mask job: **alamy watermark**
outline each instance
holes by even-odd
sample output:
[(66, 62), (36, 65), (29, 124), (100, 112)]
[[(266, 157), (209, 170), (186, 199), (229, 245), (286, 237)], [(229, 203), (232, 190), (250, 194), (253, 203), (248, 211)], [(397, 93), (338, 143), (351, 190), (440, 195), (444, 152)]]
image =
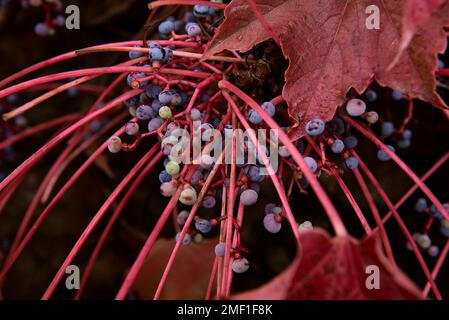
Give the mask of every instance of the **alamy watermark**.
[[(162, 147), (167, 154), (169, 159), (178, 163), (199, 165), (204, 166), (211, 166), (216, 163), (243, 165), (260, 165), (260, 175), (269, 175), (277, 172), (279, 160), (279, 137), (277, 129), (257, 129), (259, 130), (250, 129), (244, 130), (227, 127), (223, 130), (224, 138), (221, 131), (210, 126), (201, 124), (201, 121), (193, 121), (193, 132), (192, 136), (188, 130), (181, 128), (176, 128), (168, 133), (170, 134), (162, 140)], [(233, 160), (233, 139), (235, 139), (234, 145), (235, 151)]]

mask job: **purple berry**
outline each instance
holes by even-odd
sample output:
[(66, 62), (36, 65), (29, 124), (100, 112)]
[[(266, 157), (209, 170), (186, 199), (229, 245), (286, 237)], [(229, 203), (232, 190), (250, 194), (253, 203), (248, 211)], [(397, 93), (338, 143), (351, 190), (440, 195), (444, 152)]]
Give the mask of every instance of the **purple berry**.
[(266, 230), (271, 233), (277, 233), (281, 230), (282, 224), (277, 221), (276, 219), (276, 215), (271, 213), (267, 214), (266, 214), (263, 220), (263, 223)]

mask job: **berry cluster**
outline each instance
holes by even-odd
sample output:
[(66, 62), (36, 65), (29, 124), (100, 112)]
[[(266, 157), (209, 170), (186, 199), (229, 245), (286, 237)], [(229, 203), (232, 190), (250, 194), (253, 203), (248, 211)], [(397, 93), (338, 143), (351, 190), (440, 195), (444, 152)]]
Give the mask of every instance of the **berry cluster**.
[(55, 34), (55, 29), (59, 27), (63, 27), (65, 24), (65, 18), (62, 14), (62, 4), (60, 0), (21, 0), (21, 4), (24, 9), (31, 7), (39, 8), (44, 11), (45, 20), (36, 24), (34, 28), (34, 32), (39, 36), (45, 37), (47, 36), (51, 36)]
[[(432, 203), (430, 206), (426, 198), (419, 198), (416, 202), (414, 207), (416, 212), (420, 214), (425, 214), (428, 220), (422, 232), (417, 232), (413, 234), (413, 238), (416, 243), (420, 249), (427, 252), (429, 256), (433, 257), (437, 257), (440, 251), (440, 247), (433, 243), (430, 235), (433, 226), (437, 221), (439, 234), (445, 238), (449, 238), (449, 220), (445, 219), (440, 211)], [(445, 208), (449, 212), (449, 202), (443, 204)], [(411, 251), (411, 247), (410, 243), (407, 243), (407, 248)]]

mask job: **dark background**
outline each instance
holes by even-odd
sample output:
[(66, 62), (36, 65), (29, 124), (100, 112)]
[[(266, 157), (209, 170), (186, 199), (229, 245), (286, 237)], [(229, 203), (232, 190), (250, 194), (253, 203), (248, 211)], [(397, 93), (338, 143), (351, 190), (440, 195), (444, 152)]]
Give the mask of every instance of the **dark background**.
[[(36, 8), (22, 9), (15, 3), (0, 11), (0, 79), (32, 64), (62, 53), (96, 44), (142, 38), (142, 28), (149, 13), (146, 0), (71, 1), (65, 4), (78, 4), (81, 12), (81, 30), (57, 29), (53, 37), (40, 37), (34, 34), (34, 25), (43, 19), (43, 12)], [(135, 162), (151, 144), (147, 143), (135, 152), (106, 159), (115, 176), (110, 177), (101, 166), (92, 166), (58, 204), (11, 271), (3, 291), (5, 298), (14, 299), (20, 298), (33, 299), (40, 297), (70, 249), (98, 208)], [(93, 299), (109, 299), (115, 296), (127, 269), (132, 263), (166, 202), (159, 194), (159, 182), (155, 173), (149, 176), (141, 186), (113, 230), (92, 274), (84, 296)], [(235, 276), (233, 290), (238, 291), (259, 286), (285, 268), (294, 256), (294, 245), (289, 231), (285, 227), (279, 235), (268, 234), (263, 228), (261, 221), (265, 204), (278, 198), (269, 183), (265, 182), (260, 195), (261, 201), (246, 214), (243, 241), (250, 251), (251, 269), (246, 274)], [(402, 159), (419, 175), (423, 174), (433, 163), (449, 149), (449, 129), (447, 119), (442, 112), (423, 103), (417, 103), (414, 120), (408, 126), (414, 133), (412, 148), (398, 152)], [(63, 146), (53, 151), (32, 170), (0, 216), (0, 236), (7, 241), (12, 239), (28, 204), (43, 178)], [(394, 203), (413, 183), (392, 163), (381, 163), (375, 158), (376, 148), (360, 136), (360, 145), (357, 150), (379, 179)], [(74, 97), (62, 94), (49, 100), (26, 114), (30, 126), (60, 115), (86, 109), (93, 101), (93, 95), (80, 93)], [(413, 255), (405, 249), (405, 239), (392, 219), (386, 226), (392, 242), (394, 252), (401, 267), (422, 287), (425, 280)], [(124, 54), (94, 54), (64, 62), (33, 74), (35, 76), (88, 67), (112, 65), (127, 58)], [(315, 225), (330, 229), (319, 203), (312, 193), (307, 196), (295, 192), (291, 202), (299, 221), (310, 220)], [(383, 119), (393, 120), (398, 126), (407, 113), (407, 101), (396, 102), (391, 99), (389, 90), (373, 85), (379, 95), (378, 102), (369, 105), (370, 110), (377, 110)], [(364, 234), (353, 211), (333, 180), (323, 176), (321, 180), (337, 206), (352, 235), (359, 237)], [(14, 146), (15, 158), (10, 162), (0, 161), (1, 171), (9, 172), (29, 156), (51, 137), (51, 132), (45, 132)], [(412, 233), (423, 230), (426, 218), (414, 212), (413, 205), (421, 193), (417, 192), (399, 211)], [(443, 202), (449, 201), (449, 165), (445, 164), (429, 181), (428, 185)], [(86, 262), (98, 236), (104, 226), (104, 221), (98, 227), (74, 262), (82, 266)], [(369, 212), (362, 194), (349, 172), (343, 176), (364, 211)], [(448, 264), (446, 263), (437, 281), (444, 296), (449, 294)], [(86, 159), (88, 153), (78, 158), (60, 179), (59, 188)], [(163, 297), (202, 298), (196, 293), (186, 291), (175, 295), (167, 294)], [(186, 268), (184, 277), (207, 279), (208, 275), (196, 274), (193, 268)], [(442, 246), (446, 240), (437, 234), (437, 223), (431, 233), (435, 243)], [(61, 287), (55, 294), (55, 298), (70, 298), (71, 293)], [(20, 95), (19, 105), (31, 99), (37, 93), (25, 93)], [(175, 235), (171, 225), (164, 230), (163, 236), (170, 239)], [(105, 76), (93, 82), (102, 86), (109, 83), (111, 78)], [(373, 193), (381, 213), (388, 211), (377, 196)], [(133, 296), (148, 298), (148, 293), (138, 289)], [(431, 267), (436, 260), (424, 254)], [(216, 213), (211, 210), (199, 213), (212, 216)], [(447, 89), (441, 89), (442, 96), (447, 96)], [(39, 206), (37, 214), (44, 208)], [(157, 272), (153, 278), (158, 279)]]

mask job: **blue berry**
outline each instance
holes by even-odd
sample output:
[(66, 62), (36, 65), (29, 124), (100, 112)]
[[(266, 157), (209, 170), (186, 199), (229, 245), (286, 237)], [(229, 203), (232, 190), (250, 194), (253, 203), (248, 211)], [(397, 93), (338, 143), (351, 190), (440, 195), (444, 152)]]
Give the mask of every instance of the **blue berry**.
[(159, 24), (158, 29), (159, 33), (160, 33), (163, 35), (167, 35), (171, 33), (171, 32), (175, 30), (175, 25), (173, 21), (166, 20)]
[(413, 132), (411, 130), (407, 129), (402, 132), (402, 137), (403, 139), (407, 139), (410, 140), (412, 138), (413, 134)]
[(328, 123), (327, 127), (332, 134), (338, 135), (342, 135), (345, 131), (345, 126), (344, 122), (341, 118), (335, 117)]
[(397, 146), (402, 149), (406, 149), (410, 147), (411, 145), (411, 140), (409, 139), (402, 139), (397, 142)]
[(201, 171), (199, 170), (197, 170), (192, 176), (190, 180), (190, 183), (193, 185), (198, 185), (201, 179), (203, 179), (203, 175)]
[(51, 31), (51, 28), (44, 23), (40, 23), (42, 22), (38, 23), (37, 23), (34, 28), (35, 33), (39, 36), (46, 36), (50, 35)]
[(159, 177), (159, 181), (162, 183), (166, 182), (170, 182), (172, 180), (172, 176), (168, 174), (166, 170), (164, 170), (160, 172)]
[(154, 111), (151, 106), (145, 105), (140, 105), (136, 110), (136, 117), (141, 120), (149, 120), (155, 117), (155, 115)]
[(345, 164), (349, 170), (355, 170), (358, 166), (359, 165), (358, 160), (354, 157), (347, 157), (349, 158), (345, 159)]
[(237, 259), (232, 262), (232, 270), (236, 273), (245, 273), (249, 268), (249, 263), (247, 259), (245, 258), (239, 258), (241, 259)]
[(152, 104), (151, 105), (152, 108), (154, 112), (158, 114), (160, 109), (162, 106), (160, 102), (158, 101), (160, 100), (153, 100)]
[(271, 117), (273, 117), (275, 115), (276, 109), (274, 105), (270, 102), (264, 102), (261, 106), (262, 109)]
[(173, 94), (172, 92), (168, 90), (163, 90), (165, 91), (160, 92), (158, 96), (158, 99), (161, 104), (164, 105), (170, 104), (173, 96)]
[(441, 220), (443, 217), (443, 216), (439, 210), (435, 207), (436, 206), (432, 204), (429, 209), (429, 211), (434, 218)]
[(209, 8), (208, 6), (200, 5), (195, 5), (193, 8), (193, 13), (195, 17), (202, 18), (207, 17), (210, 13)]
[(282, 224), (281, 223), (277, 221), (276, 216), (275, 214), (269, 213), (264, 216), (263, 223), (266, 230), (271, 233), (277, 233), (281, 230), (282, 226)]
[(304, 157), (304, 160), (312, 172), (315, 173), (317, 171), (318, 167), (317, 163), (315, 159), (311, 157)]
[(349, 100), (346, 106), (346, 110), (349, 115), (352, 116), (357, 117), (362, 115), (366, 110), (366, 105), (364, 101), (360, 99), (353, 99)]
[[(186, 233), (183, 239), (182, 244), (183, 245), (187, 245), (191, 243), (191, 239), (192, 240), (190, 235)], [(178, 232), (176, 235), (176, 241), (179, 241), (180, 235), (182, 233)]]
[(356, 136), (351, 135), (344, 138), (344, 145), (349, 148), (351, 149), (355, 148), (358, 144), (358, 140)]
[(240, 201), (243, 205), (248, 206), (250, 206), (256, 203), (258, 199), (258, 195), (257, 192), (251, 189), (246, 189), (248, 190), (243, 191), (240, 196)]
[(181, 210), (177, 215), (176, 220), (179, 225), (184, 225), (189, 215), (189, 212), (186, 210)]
[(162, 48), (155, 47), (150, 50), (150, 54), (149, 56), (151, 61), (161, 61), (164, 59), (165, 53), (164, 49)]
[[(381, 161), (388, 161), (392, 158), (383, 150), (378, 150), (377, 154), (377, 158)], [(391, 145), (387, 145), (388, 149), (389, 149), (393, 152), (395, 152), (395, 148), (392, 146)]]
[(211, 196), (205, 196), (202, 202), (202, 206), (205, 208), (211, 209), (212, 208), (216, 205), (216, 202), (215, 197)]
[[(143, 52), (131, 51), (129, 53), (129, 58), (132, 59), (136, 59), (142, 57), (144, 55)], [(138, 46), (133, 46), (136, 48), (141, 48)]]
[(158, 129), (162, 126), (163, 122), (163, 120), (159, 118), (152, 118), (148, 123), (148, 131), (150, 132), (154, 131)]
[(340, 153), (344, 150), (345, 146), (345, 145), (342, 140), (337, 139), (332, 143), (331, 148), (332, 152), (337, 154)]
[(386, 121), (382, 123), (381, 130), (381, 134), (386, 137), (391, 136), (394, 132), (394, 125), (393, 123), (389, 121)]
[(258, 166), (254, 165), (249, 165), (244, 168), (244, 171), (251, 182), (254, 182), (259, 183), (263, 181), (265, 177), (263, 177), (265, 176), (260, 174), (260, 169)]
[(160, 92), (162, 92), (162, 88), (160, 86), (150, 85), (146, 87), (145, 92), (148, 97), (152, 99), (157, 99)]
[(263, 119), (259, 114), (259, 113), (254, 110), (250, 110), (248, 114), (248, 121), (253, 124), (260, 124), (263, 120)]
[(225, 249), (226, 247), (225, 243), (219, 242), (221, 243), (218, 243), (215, 247), (214, 251), (216, 256), (220, 257), (224, 257), (225, 253)]
[(391, 95), (394, 100), (398, 101), (402, 100), (403, 96), (404, 95), (400, 92), (395, 90), (396, 91), (392, 91)]
[(186, 24), (185, 29), (187, 33), (190, 37), (195, 37), (201, 35), (202, 32), (200, 27), (197, 23), (191, 22)]
[(276, 204), (272, 203), (268, 203), (265, 207), (265, 214), (273, 213), (273, 209), (276, 208)]
[(137, 102), (138, 100), (137, 96), (133, 96), (135, 97), (132, 97), (124, 101), (124, 104), (128, 107), (134, 106)]
[(424, 198), (419, 198), (416, 203), (415, 206), (415, 210), (420, 213), (424, 212), (424, 211), (428, 206), (427, 200)]
[(376, 91), (372, 90), (368, 90), (367, 92), (366, 90), (365, 96), (368, 102), (372, 102), (376, 101), (378, 96), (377, 95)]
[(204, 233), (208, 233), (211, 231), (212, 227), (212, 226), (209, 220), (203, 219), (198, 219), (195, 223), (195, 227), (199, 232)]
[(325, 124), (323, 120), (319, 119), (314, 119), (307, 122), (306, 127), (305, 129), (307, 134), (311, 136), (315, 136), (319, 135), (323, 133), (325, 128)]

